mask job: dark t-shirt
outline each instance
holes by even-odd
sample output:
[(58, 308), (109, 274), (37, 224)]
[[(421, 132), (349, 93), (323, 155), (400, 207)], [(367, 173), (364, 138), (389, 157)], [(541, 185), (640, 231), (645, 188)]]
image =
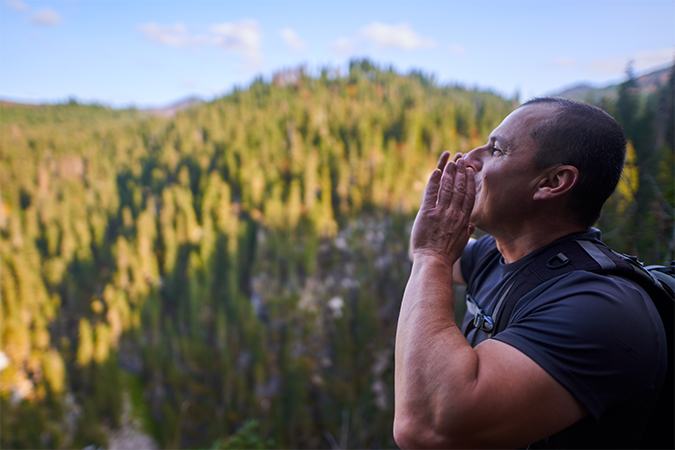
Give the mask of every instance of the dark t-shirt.
[[(544, 283), (518, 300), (506, 328), (492, 338), (513, 346), (536, 362), (580, 401), (590, 413), (586, 418), (547, 439), (547, 444), (554, 447), (579, 448), (636, 448), (650, 412), (663, 384), (667, 361), (665, 332), (659, 315), (651, 300), (641, 287), (625, 279), (613, 276), (604, 276), (584, 271), (574, 271)], [(465, 280), (473, 280), (475, 285), (469, 283), (467, 290), (481, 309), (489, 314), (493, 312), (495, 305), (517, 270), (530, 262), (537, 256), (536, 252), (508, 265), (500, 258), (484, 268), (483, 273), (473, 273), (477, 263), (490, 248), (495, 238), (486, 236), (467, 245), (461, 261), (462, 274)], [(486, 337), (483, 332), (474, 330), (466, 338), (475, 346)], [(473, 315), (467, 311), (463, 329), (473, 320)]]

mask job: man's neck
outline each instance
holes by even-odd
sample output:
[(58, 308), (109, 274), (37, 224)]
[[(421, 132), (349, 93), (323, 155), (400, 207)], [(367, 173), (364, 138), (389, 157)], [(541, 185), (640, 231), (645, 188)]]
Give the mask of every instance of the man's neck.
[(506, 263), (511, 263), (519, 260), (536, 250), (545, 246), (560, 238), (576, 232), (586, 232), (589, 230), (578, 225), (566, 224), (559, 224), (556, 226), (549, 223), (523, 228), (520, 233), (515, 233), (508, 235), (503, 235), (499, 233), (493, 234), (495, 238), (498, 248)]

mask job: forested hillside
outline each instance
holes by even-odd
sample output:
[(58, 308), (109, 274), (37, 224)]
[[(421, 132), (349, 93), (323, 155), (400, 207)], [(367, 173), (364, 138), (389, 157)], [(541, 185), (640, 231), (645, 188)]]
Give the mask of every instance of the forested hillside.
[[(399, 305), (411, 265), (406, 257), (409, 232), (427, 178), (443, 150), (466, 152), (479, 144), (518, 103), (487, 92), (437, 84), (423, 73), (399, 74), (364, 61), (353, 62), (347, 75), (327, 69), (313, 77), (301, 69), (279, 72), (269, 82), (262, 79), (213, 102), (196, 105), (169, 118), (72, 103), (47, 106), (0, 104), (0, 240), (1, 348), (7, 362), (0, 375), (0, 444), (6, 448), (46, 448), (102, 446), (131, 414), (162, 447), (392, 448), (394, 337)], [(673, 78), (643, 105), (635, 105), (630, 79), (616, 101), (605, 98), (603, 106), (624, 124), (632, 142), (624, 180), (599, 223), (614, 247), (657, 264), (673, 256)]]

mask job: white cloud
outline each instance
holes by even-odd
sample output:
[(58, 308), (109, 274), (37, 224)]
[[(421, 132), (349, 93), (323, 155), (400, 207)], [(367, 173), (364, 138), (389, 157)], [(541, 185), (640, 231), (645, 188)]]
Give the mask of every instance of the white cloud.
[(631, 58), (622, 59), (624, 58), (606, 58), (602, 59), (593, 61), (591, 61), (585, 65), (590, 70), (594, 72), (609, 74), (614, 74), (624, 72)]
[(210, 30), (216, 36), (214, 44), (224, 49), (239, 52), (244, 56), (245, 64), (242, 69), (257, 70), (263, 61), (260, 41), (261, 33), (256, 20), (244, 20), (236, 23), (225, 23), (213, 25)]
[(572, 67), (576, 65), (576, 61), (571, 58), (567, 57), (561, 57), (549, 62), (549, 65), (556, 68), (563, 68)]
[(465, 55), (467, 50), (463, 47), (457, 44), (450, 44), (449, 43), (448, 48), (452, 53), (459, 55)]
[(198, 43), (194, 38), (187, 35), (185, 26), (181, 23), (177, 23), (173, 25), (162, 26), (155, 23), (147, 23), (139, 26), (140, 29), (150, 41), (161, 43), (166, 45), (179, 47)]
[(390, 48), (406, 50), (413, 50), (423, 48), (431, 48), (437, 45), (434, 40), (421, 38), (408, 24), (404, 23), (397, 25), (389, 25), (378, 22), (374, 22), (360, 29), (360, 35), (374, 43), (378, 48), (385, 49)]
[(638, 71), (648, 69), (660, 65), (665, 65), (673, 62), (675, 58), (675, 48), (664, 48), (657, 50), (647, 50), (638, 52), (626, 58), (609, 58), (592, 61), (587, 64), (588, 69), (601, 73), (610, 73), (615, 74), (624, 72), (631, 61), (633, 62), (633, 68)]
[(244, 64), (239, 68), (245, 70), (259, 70), (263, 59), (260, 40), (261, 33), (256, 21), (250, 20), (245, 20), (234, 23), (213, 24), (207, 34), (195, 35), (190, 34), (183, 23), (178, 23), (171, 25), (160, 25), (153, 23), (140, 24), (139, 28), (150, 41), (156, 42), (175, 47), (200, 46), (215, 46), (223, 49), (240, 53), (244, 58)]
[(30, 21), (35, 24), (40, 25), (48, 26), (59, 25), (62, 21), (62, 20), (59, 14), (53, 10), (48, 8), (42, 8), (37, 11), (30, 17)]
[(3, 2), (4, 6), (10, 9), (19, 10), (28, 10), (29, 6), (24, 2), (20, 0), (5, 0), (7, 1)]
[(343, 37), (340, 37), (333, 42), (330, 46), (331, 50), (339, 54), (343, 55), (347, 55), (354, 52), (356, 46), (356, 42), (352, 39), (347, 38)]
[(651, 50), (638, 52), (632, 58), (634, 62), (636, 70), (641, 70), (653, 67), (653, 66), (669, 64), (674, 62), (675, 56), (675, 48), (664, 48), (659, 50)]
[(281, 30), (280, 34), (290, 49), (296, 51), (301, 51), (307, 48), (306, 44), (293, 29), (287, 27)]

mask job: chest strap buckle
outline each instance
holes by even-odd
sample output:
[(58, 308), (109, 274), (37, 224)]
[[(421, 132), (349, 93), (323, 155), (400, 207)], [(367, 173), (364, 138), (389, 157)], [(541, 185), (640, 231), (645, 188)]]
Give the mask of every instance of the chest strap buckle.
[(475, 315), (473, 323), (474, 323), (475, 328), (479, 329), (484, 332), (491, 333), (494, 328), (494, 321), (492, 317), (481, 312)]

